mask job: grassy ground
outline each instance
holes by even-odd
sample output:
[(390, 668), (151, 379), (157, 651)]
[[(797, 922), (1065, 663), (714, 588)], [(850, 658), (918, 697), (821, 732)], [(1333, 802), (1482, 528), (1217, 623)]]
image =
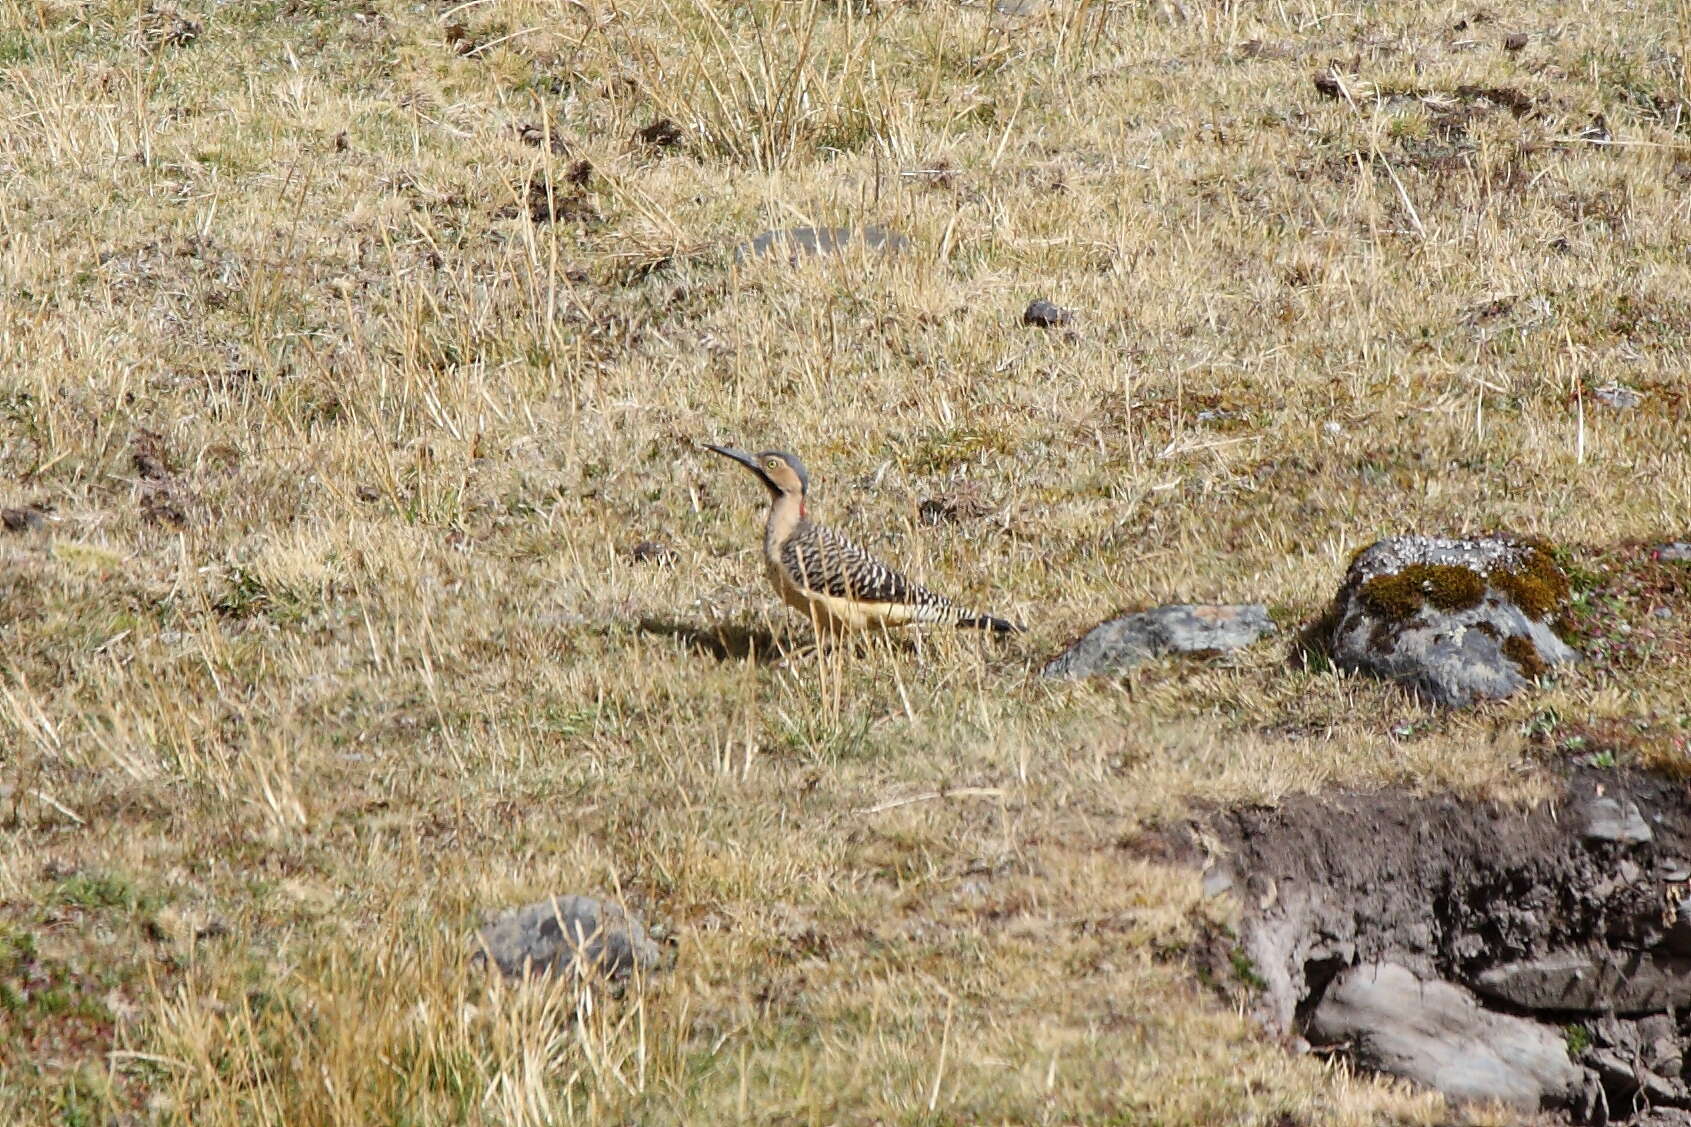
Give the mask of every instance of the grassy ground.
[[(1432, 1124), (1442, 1103), (1267, 1044), (1179, 958), (1216, 906), (1134, 844), (1204, 801), (1257, 800), (1328, 785), (1439, 788), (1532, 801), (1557, 757), (1578, 750), (1681, 766), (1688, 690), (1685, 584), (1624, 546), (1691, 527), (1685, 375), (1691, 326), (1687, 13), (1671, 4), (1075, 2), (1005, 16), (979, 4), (666, 0), (189, 4), (178, 10), (102, 0), (0, 0), (0, 502), (41, 510), (0, 540), (0, 1122)], [(1122, 682), (1044, 684), (1030, 674), (1066, 640), (1114, 610), (1172, 599), (1266, 601), (1290, 628), (1319, 614), (1352, 549), (1384, 533), (1533, 532), (1567, 546), (1592, 662), (1533, 695), (1467, 716), (1432, 716), (1390, 688), (1289, 665), (1285, 643), (1212, 664), (1152, 664)], [(771, 666), (742, 643), (805, 634), (761, 578), (758, 488), (695, 441), (796, 449), (812, 468), (814, 510), (936, 586), (1031, 626), (1012, 641), (958, 635)], [(462, 965), (467, 933), (485, 914), (554, 891), (618, 891), (672, 936), (672, 968), (625, 1001), (490, 988)], [(729, 248), (765, 227), (883, 222), (915, 241), (907, 257), (806, 270), (732, 266)], [(1077, 310), (1072, 333), (1019, 325), (1034, 296)], [(936, 525), (917, 514), (933, 498), (979, 501)], [(1644, 394), (1626, 411), (1593, 398), (1611, 382)], [(672, 565), (630, 555), (642, 540), (672, 549)]]

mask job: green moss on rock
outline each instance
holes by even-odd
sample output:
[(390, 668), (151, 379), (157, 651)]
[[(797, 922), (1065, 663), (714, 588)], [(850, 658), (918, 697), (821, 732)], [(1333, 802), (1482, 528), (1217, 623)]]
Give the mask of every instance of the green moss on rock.
[(1515, 568), (1497, 570), (1490, 577), (1491, 584), (1508, 597), (1529, 617), (1543, 621), (1558, 613), (1570, 599), (1570, 588), (1567, 578), (1553, 560), (1548, 546), (1538, 541), (1526, 541), (1523, 546), (1521, 561)]
[(1363, 602), (1376, 616), (1393, 621), (1404, 621), (1427, 605), (1442, 611), (1459, 611), (1479, 606), (1487, 590), (1487, 579), (1468, 567), (1440, 564), (1412, 564), (1393, 574), (1378, 576), (1362, 584), (1360, 594)]

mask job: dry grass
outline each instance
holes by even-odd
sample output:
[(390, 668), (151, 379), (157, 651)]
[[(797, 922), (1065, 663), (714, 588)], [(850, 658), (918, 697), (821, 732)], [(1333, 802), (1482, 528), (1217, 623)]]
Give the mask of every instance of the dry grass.
[[(1688, 687), (1683, 587), (1584, 584), (1589, 630), (1654, 621), (1651, 645), (1474, 716), (1433, 717), (1388, 688), (1287, 665), (1284, 645), (1213, 665), (1154, 664), (1120, 683), (1044, 684), (1029, 675), (1061, 642), (1115, 609), (1171, 599), (1266, 601), (1291, 625), (1317, 614), (1353, 548), (1383, 533), (1511, 528), (1586, 548), (1684, 532), (1691, 523), (1685, 375), (1691, 324), (1684, 11), (1524, 2), (1489, 20), (1460, 5), (1068, 1), (1019, 18), (971, 4), (671, 0), (186, 4), (179, 10), (100, 0), (0, 0), (0, 503), (44, 509), (47, 528), (0, 534), (0, 1121), (255, 1123), (1429, 1123), (1440, 1102), (1280, 1051), (1188, 977), (1177, 957), (1207, 913), (1189, 877), (1128, 847), (1196, 802), (1385, 783), (1532, 797), (1558, 726), (1634, 734), (1621, 752), (1681, 763)], [(764, 587), (754, 541), (760, 496), (695, 440), (795, 448), (814, 470), (818, 511), (937, 585), (1032, 626), (1012, 642), (948, 635), (772, 667), (716, 640), (804, 633)], [(673, 967), (622, 1000), (488, 987), (463, 966), (466, 932), (488, 911), (564, 890), (617, 890), (674, 936)], [(767, 226), (884, 222), (914, 239), (915, 254), (836, 268), (731, 267), (727, 248)], [(920, 501), (966, 487), (989, 512), (933, 525)], [(1018, 324), (1033, 296), (1078, 310), (1072, 335)], [(1645, 392), (1640, 407), (1614, 412), (1590, 395), (1613, 380)], [(674, 549), (674, 567), (628, 556), (647, 539)], [(633, 139), (667, 117), (678, 146)], [(1601, 113), (1613, 144), (1577, 136)], [(1340, 60), (1327, 97), (1311, 77)]]

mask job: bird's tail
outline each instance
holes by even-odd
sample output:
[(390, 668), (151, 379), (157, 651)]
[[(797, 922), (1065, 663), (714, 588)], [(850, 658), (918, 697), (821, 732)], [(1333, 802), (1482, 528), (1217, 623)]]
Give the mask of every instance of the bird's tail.
[(956, 624), (959, 628), (969, 628), (987, 630), (997, 633), (1014, 633), (1021, 632), (1023, 628), (1004, 619), (988, 615), (973, 615), (960, 618)]

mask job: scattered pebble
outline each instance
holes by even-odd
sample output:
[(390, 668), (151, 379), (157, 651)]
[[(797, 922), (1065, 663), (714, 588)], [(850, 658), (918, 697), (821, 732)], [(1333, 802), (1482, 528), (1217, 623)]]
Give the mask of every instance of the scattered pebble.
[(634, 139), (637, 143), (660, 149), (678, 147), (684, 142), (684, 133), (671, 119), (662, 118), (635, 132)]
[(1031, 302), (1024, 312), (1022, 319), (1023, 324), (1043, 328), (1051, 328), (1065, 326), (1073, 321), (1073, 312), (1041, 299)]
[(1677, 541), (1661, 545), (1654, 550), (1655, 557), (1659, 560), (1670, 562), (1691, 562), (1691, 542)]
[(658, 564), (666, 566), (673, 565), (679, 558), (678, 553), (667, 545), (650, 540), (637, 543), (629, 551), (629, 557), (633, 562)]
[(1621, 410), (1635, 408), (1642, 402), (1643, 396), (1635, 390), (1614, 384), (1592, 390), (1592, 397), (1598, 402), (1612, 409)]
[(49, 522), (44, 513), (33, 507), (0, 509), (0, 522), (7, 531), (16, 532), (34, 531), (45, 528)]

